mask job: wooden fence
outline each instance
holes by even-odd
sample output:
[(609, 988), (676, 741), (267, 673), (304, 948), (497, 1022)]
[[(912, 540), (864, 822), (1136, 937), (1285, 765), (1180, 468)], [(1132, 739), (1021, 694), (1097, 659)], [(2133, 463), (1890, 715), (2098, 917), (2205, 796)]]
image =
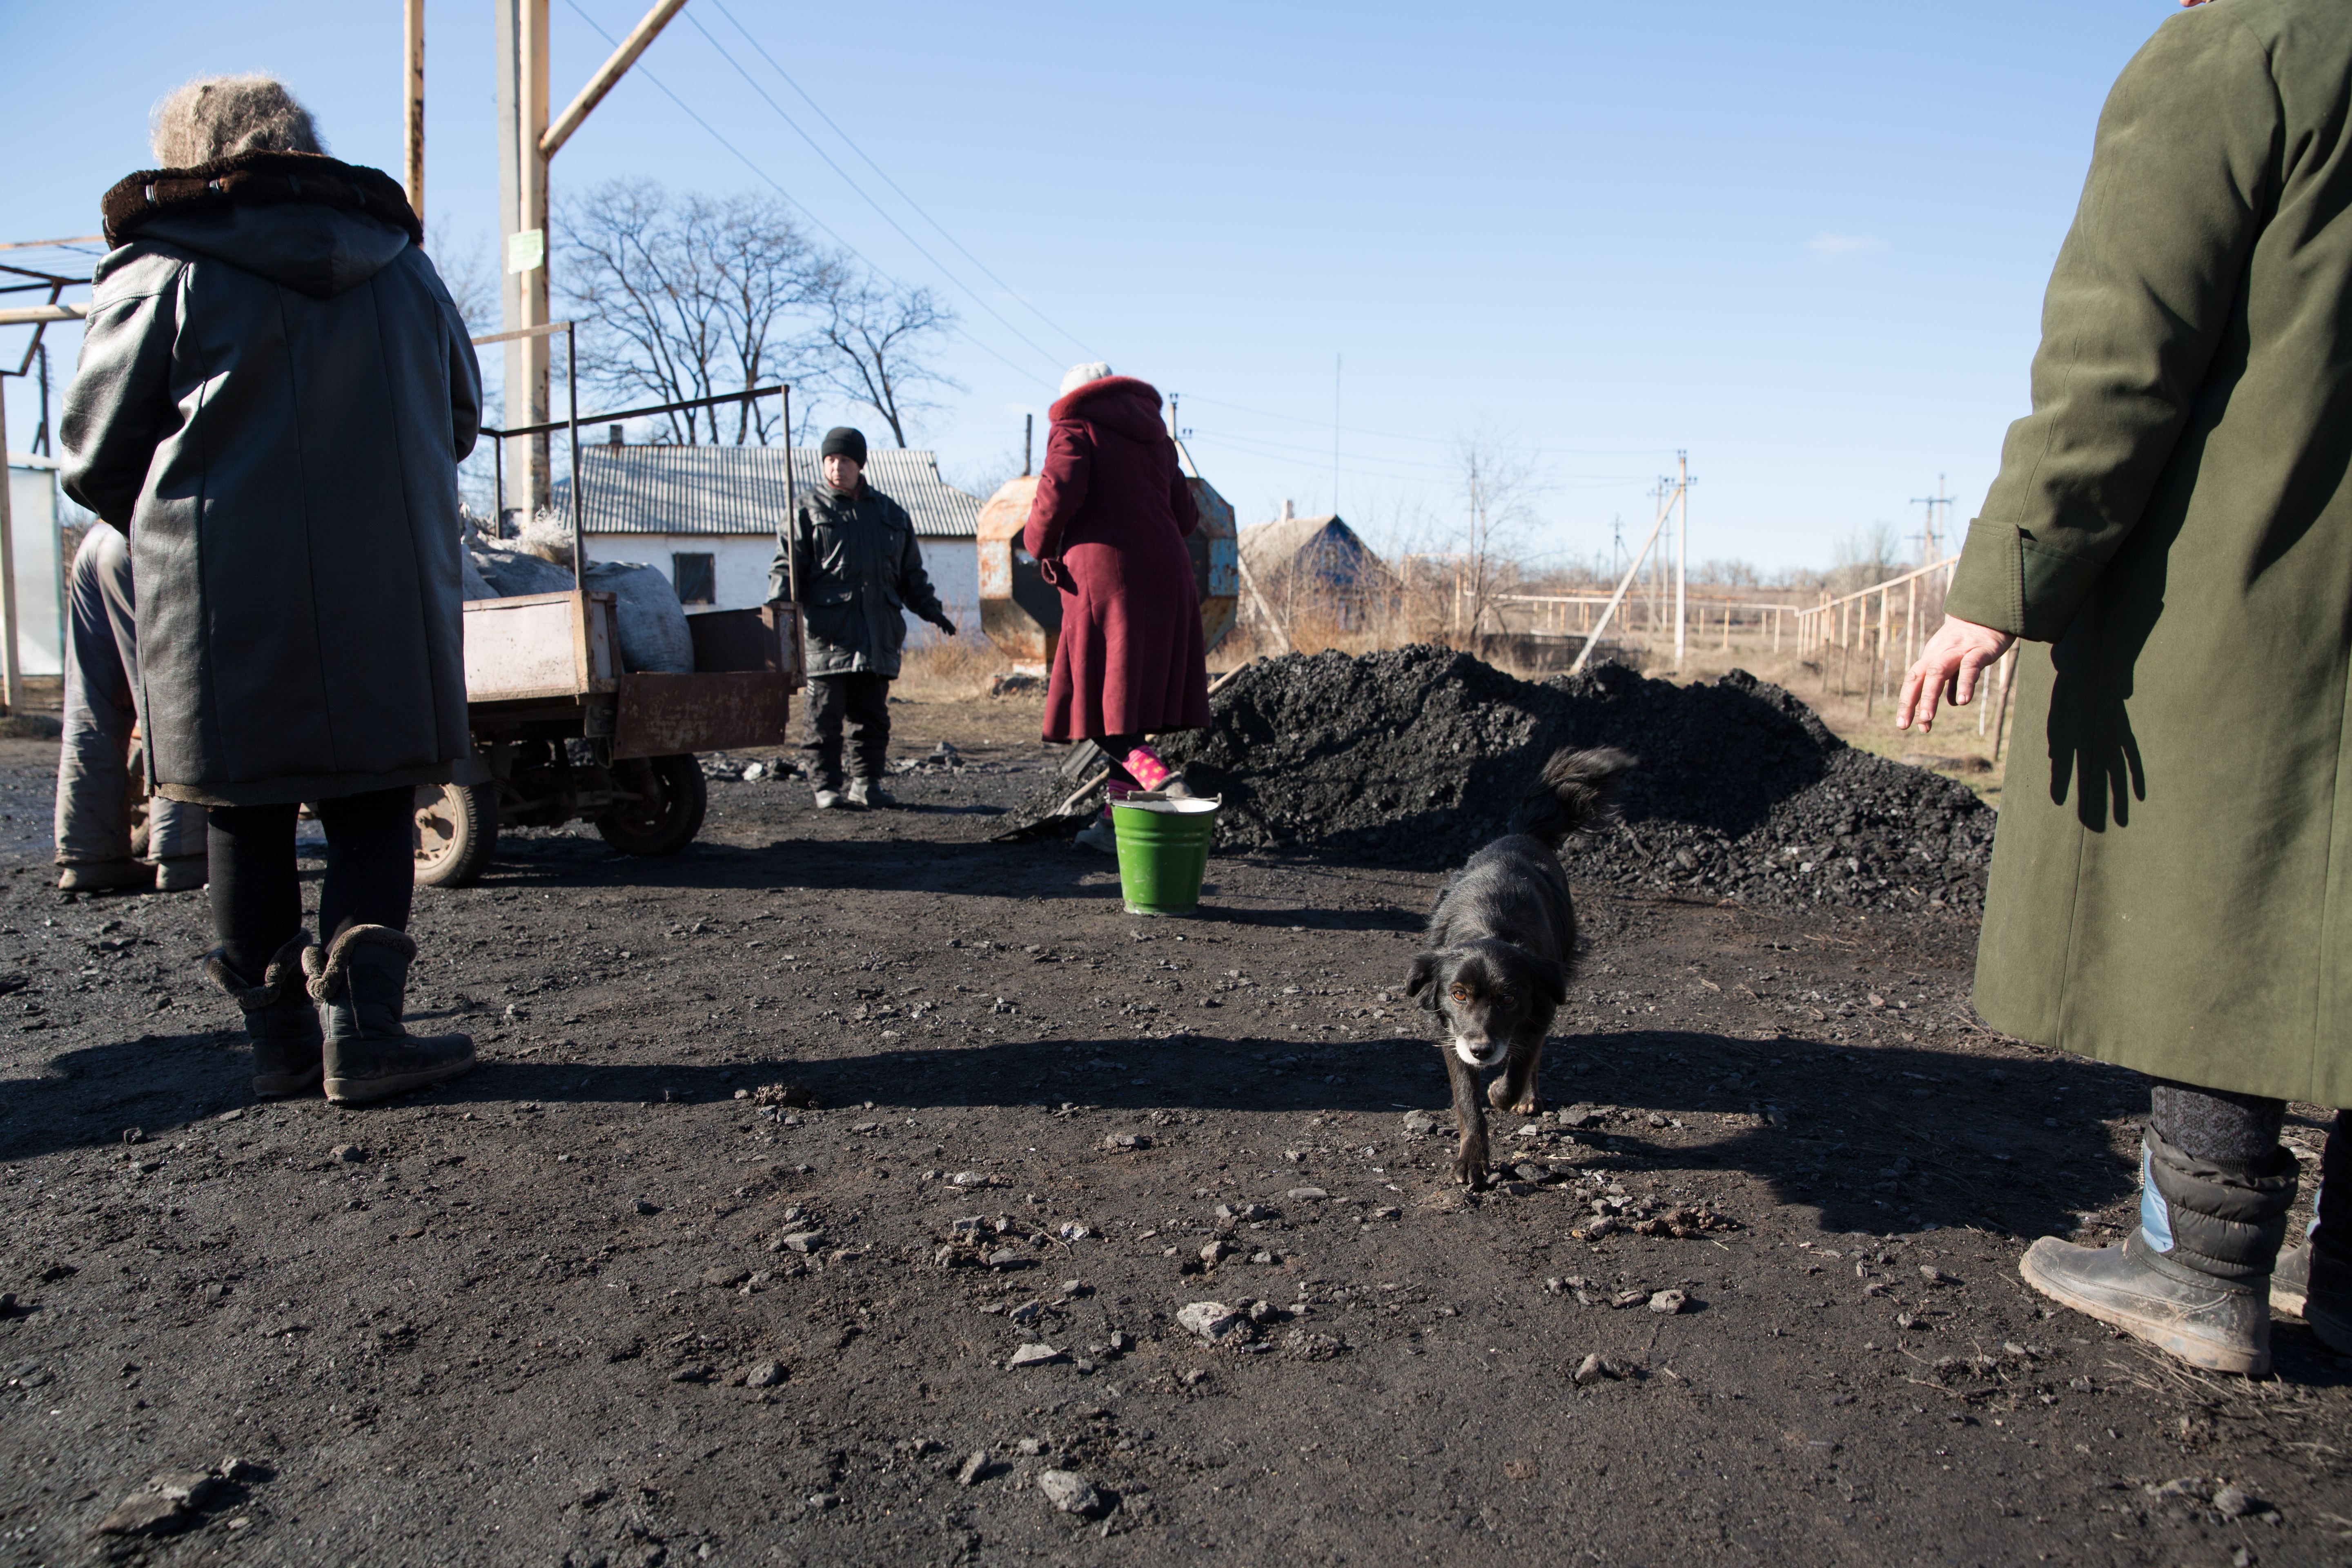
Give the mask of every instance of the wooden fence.
[[(1957, 554), (1834, 599), (1825, 594), (1821, 604), (1796, 612), (1799, 657), (1819, 664), (1826, 690), (1834, 661), (1839, 692), (1845, 693), (1856, 660), (1861, 659), (1866, 714), (1908, 667), (1943, 614), (1943, 598), (1958, 559)], [(1898, 625), (1894, 614), (1899, 597), (1902, 613)]]

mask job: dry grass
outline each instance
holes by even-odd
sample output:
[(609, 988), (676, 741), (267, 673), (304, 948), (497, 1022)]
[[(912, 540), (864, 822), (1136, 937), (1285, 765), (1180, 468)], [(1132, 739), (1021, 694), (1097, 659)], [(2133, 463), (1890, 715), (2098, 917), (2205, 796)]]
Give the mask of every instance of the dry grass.
[(907, 649), (896, 686), (899, 694), (917, 701), (954, 701), (986, 697), (992, 678), (1013, 670), (1013, 660), (974, 630), (969, 635)]

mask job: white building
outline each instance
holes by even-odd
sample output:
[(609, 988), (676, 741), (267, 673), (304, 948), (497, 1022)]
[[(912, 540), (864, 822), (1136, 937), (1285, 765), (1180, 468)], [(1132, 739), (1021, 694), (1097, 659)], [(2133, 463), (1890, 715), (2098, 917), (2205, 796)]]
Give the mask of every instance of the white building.
[[(747, 608), (765, 602), (779, 529), (789, 515), (789, 494), (822, 482), (818, 450), (751, 446), (583, 444), (581, 451), (589, 558), (650, 564), (667, 574), (688, 608)], [(875, 447), (865, 471), (867, 482), (902, 505), (914, 521), (926, 571), (961, 636), (980, 636), (976, 536), (981, 500), (945, 483), (930, 451)], [(908, 646), (940, 640), (938, 632), (909, 616)], [(569, 515), (568, 477), (558, 465), (556, 515)]]
[(16, 634), (20, 674), (56, 677), (63, 672), (64, 583), (57, 460), (41, 456), (12, 451), (6, 455), (18, 624)]

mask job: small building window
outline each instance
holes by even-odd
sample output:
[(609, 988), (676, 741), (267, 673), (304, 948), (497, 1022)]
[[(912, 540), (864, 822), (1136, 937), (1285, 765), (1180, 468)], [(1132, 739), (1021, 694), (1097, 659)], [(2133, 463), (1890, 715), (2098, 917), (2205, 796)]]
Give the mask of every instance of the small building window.
[(681, 605), (715, 605), (715, 556), (707, 552), (678, 552), (672, 555), (672, 582)]

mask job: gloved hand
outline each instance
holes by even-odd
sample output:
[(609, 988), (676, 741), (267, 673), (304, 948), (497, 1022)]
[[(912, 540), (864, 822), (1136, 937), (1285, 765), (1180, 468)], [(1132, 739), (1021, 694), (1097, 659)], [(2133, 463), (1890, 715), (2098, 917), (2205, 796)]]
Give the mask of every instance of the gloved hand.
[(951, 637), (959, 635), (954, 621), (943, 615), (930, 619), (931, 623), (945, 635)]

